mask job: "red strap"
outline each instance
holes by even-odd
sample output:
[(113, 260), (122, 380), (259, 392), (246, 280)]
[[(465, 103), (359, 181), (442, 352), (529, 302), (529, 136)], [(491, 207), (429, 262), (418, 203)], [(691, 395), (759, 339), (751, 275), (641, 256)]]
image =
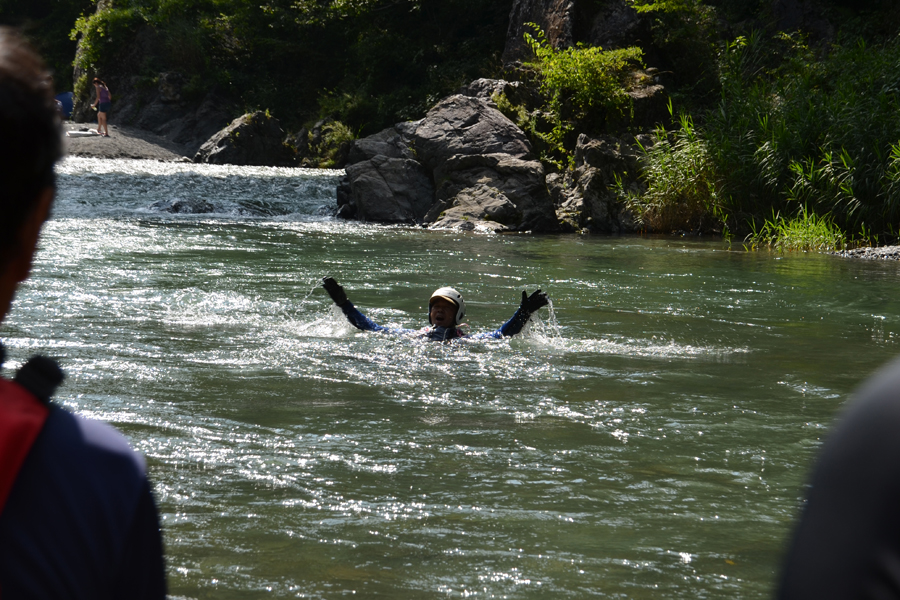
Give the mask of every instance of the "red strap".
[(0, 378), (0, 513), (3, 508), (20, 469), (49, 413), (49, 408), (19, 384), (5, 379)]

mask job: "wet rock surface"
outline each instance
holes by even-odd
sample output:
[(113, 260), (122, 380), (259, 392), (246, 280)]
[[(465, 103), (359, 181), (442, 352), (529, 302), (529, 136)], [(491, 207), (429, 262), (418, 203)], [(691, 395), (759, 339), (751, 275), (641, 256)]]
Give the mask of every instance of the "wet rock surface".
[(900, 260), (900, 246), (885, 246), (881, 247), (869, 247), (843, 251), (834, 253), (840, 256), (847, 258), (856, 258), (872, 260)]
[(252, 112), (239, 117), (204, 143), (194, 157), (194, 162), (214, 164), (226, 164), (250, 166), (289, 166), (293, 163), (291, 150), (283, 143), (284, 134), (278, 121), (262, 111)]
[[(481, 97), (454, 95), (441, 101), (420, 121), (400, 123), (373, 136), (356, 141), (351, 148), (345, 178), (338, 188), (338, 216), (389, 222), (422, 222), (441, 229), (509, 231), (557, 231), (558, 225), (544, 178), (543, 166), (534, 156), (529, 140), (518, 127)], [(477, 88), (491, 90), (491, 84), (479, 84)]]

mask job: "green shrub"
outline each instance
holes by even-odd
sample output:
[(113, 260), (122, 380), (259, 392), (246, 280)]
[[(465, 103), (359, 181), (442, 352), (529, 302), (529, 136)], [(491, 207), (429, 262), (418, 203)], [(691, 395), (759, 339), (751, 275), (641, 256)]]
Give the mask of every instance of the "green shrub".
[(96, 72), (98, 68), (103, 62), (122, 49), (143, 19), (138, 11), (132, 8), (116, 8), (109, 5), (105, 9), (97, 11), (89, 16), (82, 16), (77, 19), (73, 29), (70, 34), (70, 39), (74, 40), (80, 37), (80, 50), (75, 59), (75, 66), (86, 72)]
[(677, 95), (698, 105), (713, 99), (718, 83), (717, 74), (716, 49), (718, 20), (713, 8), (701, 0), (630, 0), (634, 10), (650, 17), (652, 45), (656, 50), (656, 67), (669, 73), (669, 81)]
[(721, 190), (725, 208), (734, 223), (748, 222), (755, 228), (759, 215), (793, 213), (800, 204), (821, 215), (831, 215), (834, 224), (845, 232), (868, 231), (884, 240), (892, 238), (900, 215), (900, 150), (895, 151), (900, 139), (900, 43), (896, 39), (881, 45), (869, 46), (861, 42), (845, 46), (835, 46), (819, 60), (801, 37), (783, 35), (768, 40), (759, 34), (737, 39), (724, 47), (721, 57), (722, 97), (718, 106), (707, 115), (704, 128), (717, 171), (723, 174)]
[(819, 216), (812, 212), (804, 205), (794, 218), (786, 218), (774, 213), (771, 219), (767, 220), (759, 231), (753, 230), (745, 239), (745, 248), (755, 250), (765, 247), (779, 252), (792, 251), (838, 251), (847, 247), (848, 243), (845, 235), (830, 216)]
[(318, 150), (320, 157), (319, 166), (323, 168), (332, 168), (336, 166), (341, 158), (341, 154), (347, 151), (349, 145), (356, 137), (351, 129), (346, 125), (339, 121), (334, 121), (323, 126), (322, 131), (322, 141)]
[(545, 103), (544, 112), (548, 115), (549, 131), (544, 131), (534, 122), (531, 133), (545, 142), (550, 152), (549, 159), (566, 159), (571, 166), (571, 134), (577, 129), (599, 130), (612, 118), (632, 114), (632, 105), (626, 89), (626, 78), (641, 61), (642, 50), (635, 47), (606, 51), (598, 47), (586, 47), (579, 44), (576, 48), (555, 49), (548, 43), (542, 30), (536, 24), (528, 23), (535, 31), (535, 36), (525, 32), (525, 41), (533, 52), (535, 60), (525, 65), (532, 70)]
[(641, 177), (647, 188), (643, 194), (625, 194), (626, 203), (645, 230), (658, 233), (670, 233), (674, 231), (706, 232), (723, 231), (724, 221), (720, 207), (716, 172), (709, 154), (706, 141), (700, 136), (689, 116), (681, 115), (680, 120), (680, 129), (670, 134), (661, 128), (657, 130), (655, 143), (648, 148), (642, 147), (644, 165)]

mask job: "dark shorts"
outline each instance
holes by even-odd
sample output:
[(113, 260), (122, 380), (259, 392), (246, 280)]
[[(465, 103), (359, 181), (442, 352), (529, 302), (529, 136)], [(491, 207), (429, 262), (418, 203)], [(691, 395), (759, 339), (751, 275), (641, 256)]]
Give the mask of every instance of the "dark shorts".
[(101, 102), (98, 106), (98, 112), (107, 113), (110, 111), (111, 106), (111, 102)]

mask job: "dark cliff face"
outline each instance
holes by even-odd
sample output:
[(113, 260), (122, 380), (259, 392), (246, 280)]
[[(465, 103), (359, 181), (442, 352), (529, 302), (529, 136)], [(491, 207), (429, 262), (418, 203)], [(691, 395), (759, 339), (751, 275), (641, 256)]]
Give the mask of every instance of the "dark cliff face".
[(573, 29), (575, 14), (575, 0), (515, 0), (511, 10), (506, 43), (502, 58), (504, 64), (509, 64), (530, 58), (530, 51), (523, 39), (524, 33), (533, 33), (535, 32), (524, 24), (531, 22), (537, 24), (544, 31), (548, 41), (555, 49), (569, 47), (574, 44)]

